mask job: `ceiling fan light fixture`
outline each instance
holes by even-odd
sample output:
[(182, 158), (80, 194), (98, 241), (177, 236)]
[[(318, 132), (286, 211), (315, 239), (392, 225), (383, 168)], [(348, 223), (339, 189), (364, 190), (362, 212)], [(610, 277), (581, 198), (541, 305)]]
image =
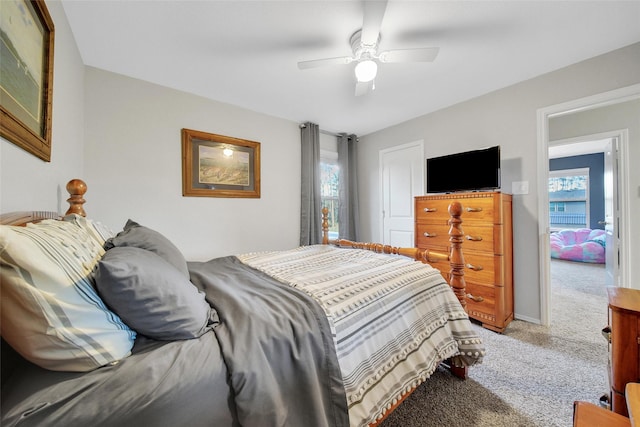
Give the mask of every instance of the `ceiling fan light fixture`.
[(372, 80), (376, 77), (377, 71), (377, 63), (370, 59), (359, 61), (355, 68), (355, 75), (358, 82), (368, 82)]

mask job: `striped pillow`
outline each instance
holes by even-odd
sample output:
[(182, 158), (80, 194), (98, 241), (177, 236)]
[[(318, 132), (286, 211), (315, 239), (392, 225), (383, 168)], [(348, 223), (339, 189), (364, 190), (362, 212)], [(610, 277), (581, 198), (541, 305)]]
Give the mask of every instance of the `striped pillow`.
[(108, 309), (95, 290), (95, 267), (105, 252), (99, 241), (105, 239), (85, 228), (92, 225), (74, 216), (62, 221), (49, 220), (23, 227), (0, 226), (0, 253), (1, 313), (0, 333), (5, 340), (26, 359), (44, 368), (59, 371), (88, 371), (119, 360), (129, 355), (136, 335), (119, 317)]
[(76, 214), (69, 214), (62, 219), (65, 221), (72, 222), (89, 233), (98, 243), (102, 247), (104, 247), (105, 242), (116, 235), (113, 231), (103, 224), (94, 220), (89, 219)]

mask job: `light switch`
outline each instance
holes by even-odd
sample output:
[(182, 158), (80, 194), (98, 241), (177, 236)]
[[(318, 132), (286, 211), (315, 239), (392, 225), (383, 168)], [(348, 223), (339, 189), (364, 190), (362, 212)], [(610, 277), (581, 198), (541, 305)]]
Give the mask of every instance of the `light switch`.
[(527, 181), (518, 181), (516, 182), (512, 182), (512, 194), (528, 194), (529, 192), (529, 182)]

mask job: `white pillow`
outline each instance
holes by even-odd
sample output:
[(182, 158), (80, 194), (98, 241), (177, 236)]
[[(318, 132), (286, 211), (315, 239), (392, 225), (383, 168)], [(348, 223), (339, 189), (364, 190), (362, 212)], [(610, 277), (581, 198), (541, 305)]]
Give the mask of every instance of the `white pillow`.
[(94, 269), (104, 252), (99, 240), (104, 240), (102, 236), (98, 237), (88, 230), (86, 221), (73, 216), (64, 221), (48, 220), (25, 227), (0, 226), (0, 252), (1, 314), (0, 333), (5, 340), (26, 359), (46, 369), (61, 371), (89, 371), (129, 356), (136, 334), (119, 317), (108, 309), (95, 290)]

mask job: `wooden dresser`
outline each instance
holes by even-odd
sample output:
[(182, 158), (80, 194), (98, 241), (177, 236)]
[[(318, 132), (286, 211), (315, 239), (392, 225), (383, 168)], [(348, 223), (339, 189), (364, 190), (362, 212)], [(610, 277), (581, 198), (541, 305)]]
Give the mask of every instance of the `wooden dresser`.
[(465, 275), (467, 299), (467, 311), (470, 317), (481, 322), (484, 327), (502, 333), (513, 317), (513, 266), (512, 243), (512, 196), (501, 192), (470, 192), (419, 196), (415, 198), (415, 246), (421, 249), (430, 249), (440, 251), (449, 251), (448, 223), (449, 215), (447, 209), (452, 200), (460, 202), (463, 208), (462, 225), (465, 237), (462, 247), (465, 263)]
[(609, 312), (608, 313), (610, 334), (609, 339), (609, 376), (611, 409), (616, 413), (627, 416), (628, 412), (624, 393), (627, 383), (640, 382), (640, 290), (615, 287), (607, 287)]

